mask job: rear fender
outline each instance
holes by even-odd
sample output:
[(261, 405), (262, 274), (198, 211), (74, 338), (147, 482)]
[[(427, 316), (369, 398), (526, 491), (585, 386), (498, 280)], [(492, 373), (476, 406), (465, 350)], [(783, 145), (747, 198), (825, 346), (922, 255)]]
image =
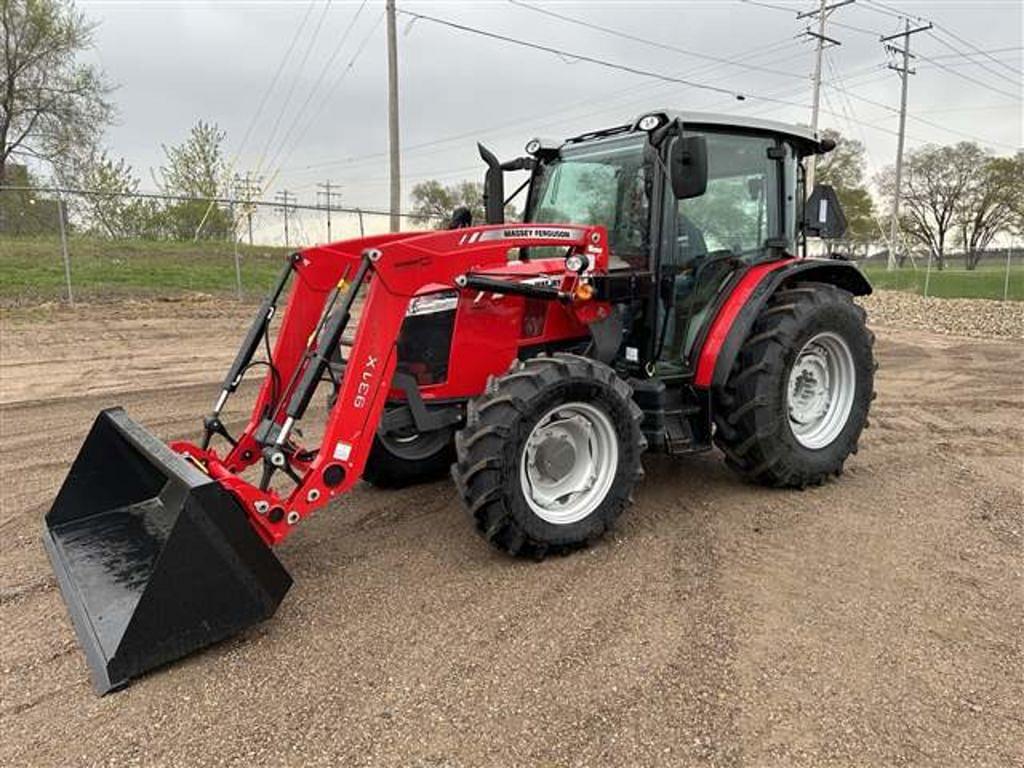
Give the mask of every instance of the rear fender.
[(802, 259), (789, 259), (756, 266), (750, 269), (733, 289), (732, 294), (722, 305), (713, 321), (700, 354), (693, 384), (699, 388), (719, 390), (724, 386), (740, 348), (747, 337), (763, 307), (774, 293), (782, 287), (798, 281), (818, 282), (832, 284), (857, 296), (871, 294), (872, 287), (861, 271), (853, 263), (836, 260)]

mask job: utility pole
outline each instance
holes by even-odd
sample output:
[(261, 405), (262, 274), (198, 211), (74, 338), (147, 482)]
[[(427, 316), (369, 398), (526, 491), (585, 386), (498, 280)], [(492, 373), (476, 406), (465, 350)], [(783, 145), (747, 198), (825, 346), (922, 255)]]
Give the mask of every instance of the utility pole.
[(289, 234), (289, 214), (290, 206), (296, 202), (296, 197), (287, 190), (283, 190), (275, 195), (275, 199), (279, 204), (276, 211), (283, 213), (285, 246), (290, 247)]
[(333, 196), (341, 196), (336, 192), (332, 192), (332, 184), (329, 180), (325, 182), (317, 185), (323, 192), (318, 191), (317, 195), (323, 194), (326, 201), (327, 242), (333, 242), (332, 235), (332, 225), (331, 212), (333, 204)]
[(60, 238), (65, 275), (68, 301), (69, 306), (74, 306), (74, 301), (72, 287), (71, 268), (66, 231), (66, 209), (64, 203), (63, 196), (58, 192), (57, 199), (57, 213), (58, 217)]
[[(816, 39), (816, 54), (813, 78), (812, 107), (812, 116), (811, 127), (813, 132), (817, 133), (819, 123), (821, 79), (823, 52), (826, 44), (841, 45), (840, 41), (826, 36), (826, 21), (831, 12), (840, 7), (853, 3), (855, 0), (840, 0), (829, 5), (826, 0), (820, 0), (820, 5), (817, 10), (808, 12), (798, 13), (797, 19), (818, 17), (818, 32), (813, 32), (809, 27), (804, 31), (805, 35)], [(805, 190), (809, 197), (814, 188), (817, 156), (812, 154), (808, 161)]]
[(252, 223), (256, 197), (260, 194), (263, 182), (263, 176), (253, 176), (252, 171), (246, 171), (244, 178), (236, 174), (233, 181), (236, 196), (241, 204), (247, 220), (249, 246), (253, 246), (253, 228)]
[(386, 0), (387, 33), (388, 85), (388, 113), (390, 176), (390, 232), (397, 232), (400, 228), (401, 189), (400, 168), (399, 125), (398, 86), (398, 64), (396, 30), (396, 9), (394, 0)]
[[(888, 64), (889, 68), (897, 72), (901, 78), (901, 99), (897, 153), (895, 169), (895, 185), (891, 217), (890, 241), (888, 250), (887, 271), (893, 271), (897, 265), (897, 239), (900, 233), (899, 222), (899, 215), (902, 179), (902, 175), (909, 76), (916, 73), (910, 67), (910, 60), (913, 56), (910, 51), (911, 35), (932, 29), (932, 23), (911, 30), (909, 19), (904, 19), (904, 32), (879, 38), (888, 51), (902, 56), (902, 65)], [(890, 41), (903, 37), (903, 48), (893, 45)]]
[(233, 249), (233, 256), (236, 280), (237, 298), (241, 302), (243, 298), (239, 251), (238, 246), (236, 210), (234, 197), (233, 193), (229, 209), (231, 218), (230, 233)]

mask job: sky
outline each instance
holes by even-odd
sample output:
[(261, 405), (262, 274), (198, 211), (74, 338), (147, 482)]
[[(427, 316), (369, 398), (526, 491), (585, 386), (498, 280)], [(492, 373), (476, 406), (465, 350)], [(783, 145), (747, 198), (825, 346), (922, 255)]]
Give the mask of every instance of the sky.
[[(483, 141), (502, 158), (516, 157), (534, 135), (558, 139), (629, 121), (655, 108), (729, 112), (809, 125), (814, 43), (803, 31), (816, 20), (796, 16), (817, 7), (815, 0), (676, 0), (672, 2), (398, 2), (399, 93), (404, 200), (414, 184), (429, 178), (449, 183), (483, 176), (475, 141)], [(341, 188), (340, 204), (384, 210), (388, 199), (385, 23), (383, 1), (302, 0), (252, 1), (79, 0), (78, 7), (97, 24), (94, 48), (83, 57), (102, 67), (112, 84), (119, 117), (105, 138), (112, 154), (125, 157), (150, 190), (163, 156), (161, 146), (180, 142), (198, 119), (215, 122), (226, 131), (228, 154), (237, 173), (251, 171), (265, 178), (268, 198), (287, 188), (302, 203), (316, 203), (317, 184), (328, 181)], [(972, 140), (1001, 155), (1023, 147), (1022, 74), (1023, 0), (856, 0), (829, 13), (826, 35), (842, 44), (826, 48), (820, 124), (866, 143), (870, 173), (894, 162), (901, 80), (878, 37), (900, 31), (904, 14), (913, 26), (936, 25), (912, 37), (915, 74), (910, 78), (907, 147)], [(426, 16), (643, 71), (629, 72), (460, 30), (409, 13)], [(300, 238), (324, 240), (319, 231), (299, 231)], [(606, 28), (618, 34), (573, 23), (569, 18)], [(354, 219), (335, 227), (354, 228)]]

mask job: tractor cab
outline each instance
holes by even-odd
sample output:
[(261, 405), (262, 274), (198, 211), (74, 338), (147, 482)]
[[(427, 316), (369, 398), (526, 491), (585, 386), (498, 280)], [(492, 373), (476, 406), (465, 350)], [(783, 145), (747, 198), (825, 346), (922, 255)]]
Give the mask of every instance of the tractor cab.
[[(528, 157), (500, 165), (490, 155), (485, 190), (489, 200), (502, 199), (501, 170), (530, 170), (524, 222), (602, 224), (607, 228), (611, 254), (609, 272), (640, 272), (650, 276), (650, 299), (632, 308), (628, 333), (634, 339), (637, 359), (666, 377), (690, 375), (706, 317), (744, 268), (797, 253), (804, 241), (802, 203), (805, 197), (802, 157), (831, 149), (809, 130), (770, 121), (697, 113), (656, 112), (645, 114), (632, 123), (574, 137), (560, 144), (536, 139), (527, 144)], [(502, 208), (488, 206), (489, 223), (499, 223)]]

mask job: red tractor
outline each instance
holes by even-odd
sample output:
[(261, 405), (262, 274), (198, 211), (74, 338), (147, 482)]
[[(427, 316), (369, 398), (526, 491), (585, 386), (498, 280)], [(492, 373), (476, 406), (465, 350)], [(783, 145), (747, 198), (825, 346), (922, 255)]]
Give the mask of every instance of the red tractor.
[[(647, 451), (684, 455), (720, 447), (727, 463), (745, 478), (770, 486), (804, 488), (840, 474), (865, 425), (873, 390), (873, 338), (853, 297), (872, 291), (862, 274), (846, 260), (804, 258), (807, 237), (843, 228), (833, 191), (819, 187), (805, 204), (803, 158), (832, 148), (804, 128), (732, 117), (654, 112), (626, 124), (557, 142), (530, 141), (523, 157), (502, 164), (484, 148), (487, 225), (471, 227), (467, 211), (458, 211), (449, 230), (381, 235), (304, 249), (291, 256), (249, 330), (207, 418), (201, 442), (163, 444), (115, 408), (100, 413), (46, 519), (45, 543), (99, 693), (272, 615), (292, 581), (269, 547), (289, 536), (306, 516), (363, 481), (394, 487), (436, 478), (449, 470), (477, 530), (493, 547), (534, 558), (587, 545), (607, 531), (630, 502)], [(265, 373), (247, 425), (232, 435), (220, 418), (226, 401), (255, 366)], [(524, 222), (503, 224), (505, 172), (527, 173)], [(329, 402), (322, 438), (306, 443), (298, 427), (318, 390)], [(289, 283), (287, 310), (272, 341), (271, 319)]]

